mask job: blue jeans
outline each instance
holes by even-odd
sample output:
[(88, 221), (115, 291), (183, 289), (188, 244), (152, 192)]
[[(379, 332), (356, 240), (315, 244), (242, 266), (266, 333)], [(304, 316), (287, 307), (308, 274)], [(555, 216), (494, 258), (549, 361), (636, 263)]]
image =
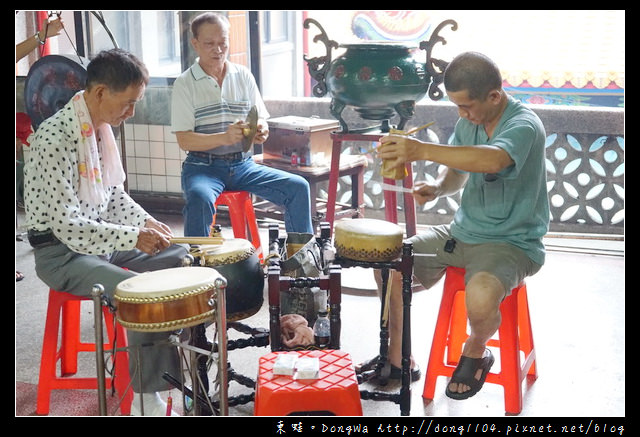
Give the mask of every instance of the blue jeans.
[(184, 219), (184, 235), (192, 237), (209, 235), (210, 229), (215, 211), (214, 203), (222, 191), (247, 191), (284, 208), (285, 227), (287, 232), (314, 233), (312, 223), (310, 209), (310, 191), (308, 182), (300, 176), (255, 163), (251, 157), (236, 161), (228, 161), (220, 159), (211, 160), (204, 158), (188, 155), (182, 166), (182, 187), (186, 204), (183, 211)]

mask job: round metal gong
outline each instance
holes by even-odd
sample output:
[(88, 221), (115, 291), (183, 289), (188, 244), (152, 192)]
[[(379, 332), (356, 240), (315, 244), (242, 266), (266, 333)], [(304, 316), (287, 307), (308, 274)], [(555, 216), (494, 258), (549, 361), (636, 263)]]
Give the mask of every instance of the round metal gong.
[(48, 55), (39, 59), (30, 69), (25, 82), (24, 94), (26, 111), (31, 119), (35, 131), (42, 121), (51, 116), (65, 105), (75, 93), (85, 88), (87, 75), (86, 67), (89, 62), (86, 58), (82, 58), (78, 56), (58, 55)]

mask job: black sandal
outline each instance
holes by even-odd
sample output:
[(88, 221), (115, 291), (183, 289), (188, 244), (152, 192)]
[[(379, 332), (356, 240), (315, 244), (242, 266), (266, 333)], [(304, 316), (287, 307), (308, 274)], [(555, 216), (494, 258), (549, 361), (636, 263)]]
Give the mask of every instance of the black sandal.
[[(381, 362), (381, 358), (379, 355), (356, 366), (355, 367), (356, 374), (360, 374), (368, 372), (378, 371), (379, 375), (384, 380), (388, 379), (399, 380), (401, 379), (401, 368), (391, 365), (388, 360), (379, 368), (379, 363)], [(411, 383), (419, 380), (421, 376), (421, 372), (418, 366), (417, 366), (410, 370)]]
[[(458, 364), (450, 380), (447, 385), (446, 391), (446, 395), (452, 399), (461, 400), (467, 399), (475, 395), (481, 389), (490, 370), (495, 360), (490, 350), (486, 349), (485, 357), (479, 358), (470, 358), (462, 355)], [(469, 386), (470, 390), (461, 393), (451, 391), (449, 387), (451, 383), (463, 384)], [(476, 378), (476, 372), (481, 369), (482, 373), (479, 379)]]
[[(402, 369), (391, 364), (391, 368), (389, 377), (390, 379), (399, 380), (401, 379)], [(419, 380), (421, 376), (421, 372), (417, 364), (415, 367), (410, 369), (410, 381), (415, 382)]]

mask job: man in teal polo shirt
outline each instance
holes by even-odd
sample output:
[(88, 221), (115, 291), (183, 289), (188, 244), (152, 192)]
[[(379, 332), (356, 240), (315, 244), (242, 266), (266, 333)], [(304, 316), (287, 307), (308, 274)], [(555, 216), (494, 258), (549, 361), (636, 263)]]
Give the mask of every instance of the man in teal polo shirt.
[[(414, 197), (419, 204), (453, 194), (464, 188), (460, 205), (450, 225), (435, 226), (411, 238), (415, 253), (435, 255), (427, 257), (416, 256), (414, 260), (414, 275), (427, 289), (440, 280), (448, 266), (465, 267), (466, 301), (471, 332), (462, 352), (460, 362), (446, 390), (447, 395), (455, 399), (466, 399), (479, 391), (495, 359), (485, 345), (498, 329), (501, 320), (499, 306), (503, 299), (526, 277), (535, 274), (545, 261), (545, 251), (542, 239), (548, 230), (549, 218), (545, 162), (545, 131), (538, 115), (505, 93), (499, 69), (492, 60), (479, 53), (467, 52), (455, 57), (445, 70), (444, 83), (449, 100), (458, 107), (459, 117), (451, 145), (427, 143), (412, 137), (389, 135), (382, 138), (378, 156), (399, 168), (409, 162), (424, 160), (442, 164), (444, 168), (433, 183), (419, 182), (414, 183)], [(402, 324), (392, 322), (402, 320), (401, 283), (394, 277), (391, 302), (389, 359), (393, 369), (400, 366)], [(416, 365), (412, 362), (412, 380), (420, 376)]]

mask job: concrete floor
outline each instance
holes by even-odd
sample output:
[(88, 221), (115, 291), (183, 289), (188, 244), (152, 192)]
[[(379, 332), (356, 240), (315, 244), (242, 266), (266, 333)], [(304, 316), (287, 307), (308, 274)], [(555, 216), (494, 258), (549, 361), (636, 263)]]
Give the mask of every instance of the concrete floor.
[[(525, 387), (524, 404), (520, 417), (625, 417), (625, 263), (623, 242), (551, 238), (547, 240), (548, 261), (541, 271), (527, 281), (539, 376), (536, 382)], [(25, 279), (15, 284), (15, 348), (16, 416), (34, 415), (42, 338), (48, 289), (37, 277), (34, 270), (32, 251), (28, 243), (16, 241), (16, 269), (25, 274)], [(503, 390), (500, 386), (486, 384), (479, 394), (466, 401), (456, 401), (444, 396), (445, 378), (439, 378), (434, 401), (424, 402), (422, 396), (426, 365), (441, 294), (441, 283), (432, 288), (414, 293), (412, 303), (412, 352), (423, 373), (422, 379), (412, 384), (411, 416), (448, 416), (495, 417), (504, 416)], [(355, 364), (375, 356), (378, 350), (378, 322), (380, 307), (370, 269), (343, 269), (342, 326), (341, 348), (350, 353)], [(97, 415), (97, 397), (94, 391), (53, 391), (50, 416), (84, 416)], [(240, 373), (255, 379), (259, 357), (269, 352), (264, 346), (229, 351), (231, 366)], [(364, 416), (399, 416), (399, 407), (392, 402), (362, 400)], [(266, 302), (259, 313), (242, 321), (250, 326), (268, 328), (268, 312)], [(172, 227), (176, 235), (182, 235), (182, 220), (179, 215), (158, 216)], [(230, 408), (231, 416), (252, 416), (253, 402)], [(87, 353), (80, 370), (95, 376), (95, 356)], [(88, 306), (83, 331), (92, 335), (92, 307)], [(232, 381), (229, 394), (249, 394), (250, 390)], [(174, 389), (171, 393), (176, 411), (182, 412), (180, 393)], [(110, 399), (109, 414), (118, 414), (116, 404)], [(18, 212), (16, 233), (20, 233), (23, 216)], [(383, 390), (397, 391), (400, 384), (391, 384)], [(264, 242), (267, 237), (266, 228), (262, 228)], [(222, 234), (230, 237), (227, 227)]]

